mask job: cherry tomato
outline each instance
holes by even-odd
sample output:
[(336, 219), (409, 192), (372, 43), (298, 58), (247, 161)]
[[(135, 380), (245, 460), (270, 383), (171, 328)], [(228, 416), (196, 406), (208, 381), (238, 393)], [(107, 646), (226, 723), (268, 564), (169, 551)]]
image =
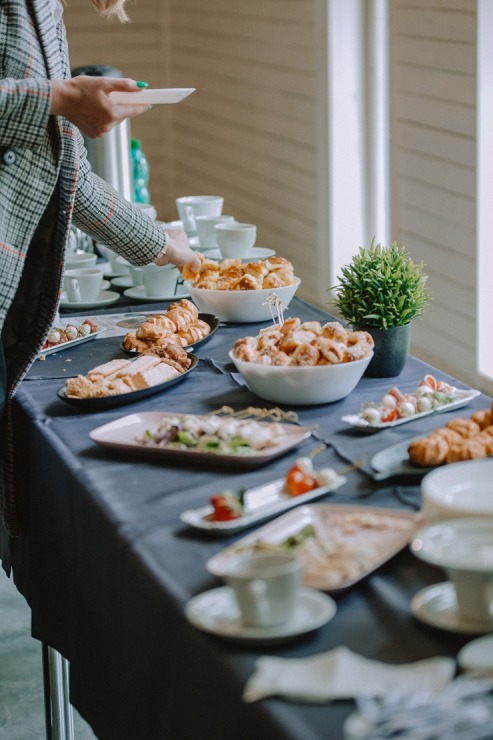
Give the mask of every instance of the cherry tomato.
[(241, 516), (241, 510), (238, 505), (234, 506), (231, 499), (220, 494), (211, 496), (210, 502), (213, 507), (214, 511), (211, 518), (216, 521), (228, 521), (242, 517)]
[(310, 475), (308, 475), (295, 466), (287, 473), (285, 486), (287, 493), (293, 496), (302, 494), (312, 490), (318, 487), (317, 481)]
[(389, 409), (388, 413), (385, 414), (385, 416), (382, 416), (382, 422), (389, 422), (394, 421), (397, 417), (398, 419), (398, 413), (396, 408), (392, 408), (394, 409)]

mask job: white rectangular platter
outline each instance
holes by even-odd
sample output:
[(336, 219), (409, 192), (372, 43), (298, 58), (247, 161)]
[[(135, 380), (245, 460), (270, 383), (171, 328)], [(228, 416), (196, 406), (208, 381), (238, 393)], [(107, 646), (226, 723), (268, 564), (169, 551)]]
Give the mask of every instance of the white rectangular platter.
[(326, 591), (335, 592), (348, 588), (381, 566), (407, 545), (422, 522), (420, 515), (391, 509), (353, 505), (352, 506), (318, 503), (296, 508), (244, 537), (208, 560), (205, 567), (212, 573), (222, 577), (230, 560), (238, 554), (255, 550), (259, 551), (286, 550), (285, 540), (296, 536), (307, 527), (313, 527), (317, 536), (307, 538), (302, 545), (289, 549), (304, 564), (303, 585)]
[(59, 352), (86, 342), (96, 338), (96, 337), (101, 334), (106, 330), (102, 328), (86, 336), (80, 337), (57, 345), (53, 345), (47, 348), (41, 350), (38, 355), (38, 359), (45, 356)]
[[(286, 434), (277, 442), (271, 446), (248, 455), (215, 453), (192, 449), (178, 449), (174, 447), (162, 447), (142, 445), (135, 441), (137, 437), (144, 434), (148, 430), (155, 430), (165, 417), (186, 416), (194, 416), (190, 414), (158, 412), (142, 412), (129, 415), (92, 430), (89, 436), (96, 443), (120, 452), (136, 454), (165, 460), (170, 457), (173, 461), (179, 460), (229, 466), (254, 467), (262, 465), (281, 455), (311, 436), (311, 430), (298, 425), (283, 423)], [(257, 422), (262, 425), (267, 422)]]
[(434, 414), (441, 413), (458, 409), (468, 404), (471, 400), (480, 395), (480, 391), (475, 389), (469, 389), (467, 390), (456, 390), (454, 394), (458, 397), (455, 401), (445, 404), (434, 409), (398, 419), (394, 421), (386, 422), (381, 421), (373, 424), (364, 419), (358, 414), (346, 415), (342, 417), (342, 421), (364, 431), (375, 431), (390, 428), (419, 419)]
[(220, 535), (229, 535), (265, 521), (300, 505), (305, 504), (336, 490), (348, 480), (344, 476), (340, 476), (331, 486), (322, 486), (301, 495), (293, 496), (284, 492), (285, 479), (281, 478), (266, 484), (249, 489), (244, 493), (246, 505), (244, 513), (241, 517), (227, 521), (216, 521), (211, 518), (213, 507), (209, 505), (198, 509), (185, 511), (181, 515), (181, 520), (194, 528)]
[(162, 89), (151, 89), (137, 90), (134, 92), (125, 92), (115, 91), (110, 93), (111, 99), (118, 104), (136, 104), (140, 105), (171, 104), (178, 103), (195, 91), (197, 88), (164, 88)]

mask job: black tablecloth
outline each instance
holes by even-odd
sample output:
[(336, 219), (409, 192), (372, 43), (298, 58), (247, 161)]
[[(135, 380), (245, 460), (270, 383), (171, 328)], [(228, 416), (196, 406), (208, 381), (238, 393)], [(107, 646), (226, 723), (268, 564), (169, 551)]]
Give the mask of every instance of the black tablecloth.
[[(201, 739), (224, 740), (259, 737), (311, 740), (342, 737), (342, 722), (353, 707), (351, 701), (319, 706), (272, 699), (245, 705), (240, 696), (259, 653), (297, 657), (313, 655), (343, 644), (367, 657), (398, 663), (439, 655), (454, 655), (468, 638), (439, 631), (415, 621), (410, 612), (410, 598), (424, 586), (443, 579), (443, 572), (419, 562), (406, 550), (356, 586), (337, 595), (337, 616), (321, 629), (287, 645), (260, 649), (242, 648), (195, 630), (184, 618), (184, 607), (191, 597), (221, 583), (206, 571), (205, 560), (239, 537), (215, 538), (190, 530), (178, 519), (182, 510), (204, 506), (215, 489), (257, 485), (282, 475), (298, 453), (309, 452), (318, 442), (313, 439), (266, 466), (250, 471), (212, 466), (195, 466), (121, 455), (93, 444), (88, 435), (93, 428), (136, 411), (208, 412), (225, 404), (238, 408), (272, 405), (255, 397), (229, 373), (228, 352), (236, 338), (256, 333), (261, 325), (224, 325), (197, 353), (202, 360), (189, 377), (165, 392), (134, 405), (93, 413), (80, 413), (57, 397), (65, 364), (82, 373), (92, 365), (118, 355), (120, 339), (96, 340), (65, 351), (71, 355), (45, 359), (41, 380), (34, 368), (16, 396), (17, 471), (24, 484), (26, 532), (14, 542), (14, 570), (17, 584), (32, 606), (33, 635), (57, 649), (70, 661), (72, 701), (100, 738), (112, 740)], [(394, 383), (412, 391), (430, 367), (411, 357), (399, 379), (362, 379), (356, 390), (341, 402), (313, 407), (297, 407), (301, 423), (319, 425), (319, 434), (330, 446), (318, 458), (320, 464), (341, 468), (405, 438), (444, 424), (450, 416), (439, 414), (368, 437), (340, 422), (343, 414), (356, 412), (364, 399), (376, 399)], [(419, 480), (413, 477), (377, 483), (363, 471), (352, 470), (345, 485), (325, 500), (416, 510), (420, 505)], [(296, 298), (288, 312), (305, 320), (330, 317)], [(481, 395), (454, 416), (469, 416), (475, 408), (488, 408), (490, 401)]]

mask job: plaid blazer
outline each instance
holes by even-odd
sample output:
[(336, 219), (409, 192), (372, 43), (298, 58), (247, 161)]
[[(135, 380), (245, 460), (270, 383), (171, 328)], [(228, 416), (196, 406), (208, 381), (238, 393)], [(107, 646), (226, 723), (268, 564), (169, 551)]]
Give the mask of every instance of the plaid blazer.
[[(36, 356), (54, 319), (61, 287), (66, 240), (71, 222), (95, 239), (109, 246), (134, 264), (151, 263), (165, 245), (165, 237), (160, 227), (136, 209), (132, 208), (116, 191), (91, 171), (81, 135), (75, 126), (63, 118), (50, 116), (50, 88), (48, 79), (70, 78), (70, 67), (63, 20), (55, 27), (49, 0), (0, 0), (0, 332), (18, 288), (34, 233), (56, 189), (60, 197), (49, 260), (43, 260), (42, 289), (34, 298), (31, 308), (35, 323), (28, 347), (9, 372), (9, 395), (10, 399)], [(10, 532), (18, 531), (18, 510), (16, 496), (0, 484), (0, 510)]]

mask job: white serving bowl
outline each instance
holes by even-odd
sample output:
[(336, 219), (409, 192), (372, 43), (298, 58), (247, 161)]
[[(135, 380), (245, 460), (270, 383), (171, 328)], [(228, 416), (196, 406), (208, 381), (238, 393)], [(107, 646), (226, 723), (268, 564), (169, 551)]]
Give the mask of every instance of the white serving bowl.
[(427, 522), (432, 522), (465, 517), (493, 517), (493, 458), (453, 463), (439, 468), (424, 476), (421, 483), (422, 503), (424, 517)]
[[(214, 314), (223, 322), (240, 323), (251, 323), (272, 320), (271, 306), (267, 302), (269, 295), (274, 293), (279, 296), (284, 308), (287, 307), (296, 292), (301, 281), (295, 277), (295, 282), (290, 285), (274, 288), (255, 290), (213, 290), (202, 288), (196, 288), (189, 281), (185, 281), (186, 292), (190, 294), (199, 311)], [(277, 316), (274, 308), (274, 316), (277, 320)]]
[(280, 366), (264, 365), (240, 360), (236, 358), (232, 349), (228, 355), (244, 378), (249, 389), (261, 398), (270, 401), (292, 405), (313, 405), (334, 402), (345, 398), (355, 387), (361, 378), (370, 361), (373, 354), (364, 359), (340, 364), (311, 366)]

